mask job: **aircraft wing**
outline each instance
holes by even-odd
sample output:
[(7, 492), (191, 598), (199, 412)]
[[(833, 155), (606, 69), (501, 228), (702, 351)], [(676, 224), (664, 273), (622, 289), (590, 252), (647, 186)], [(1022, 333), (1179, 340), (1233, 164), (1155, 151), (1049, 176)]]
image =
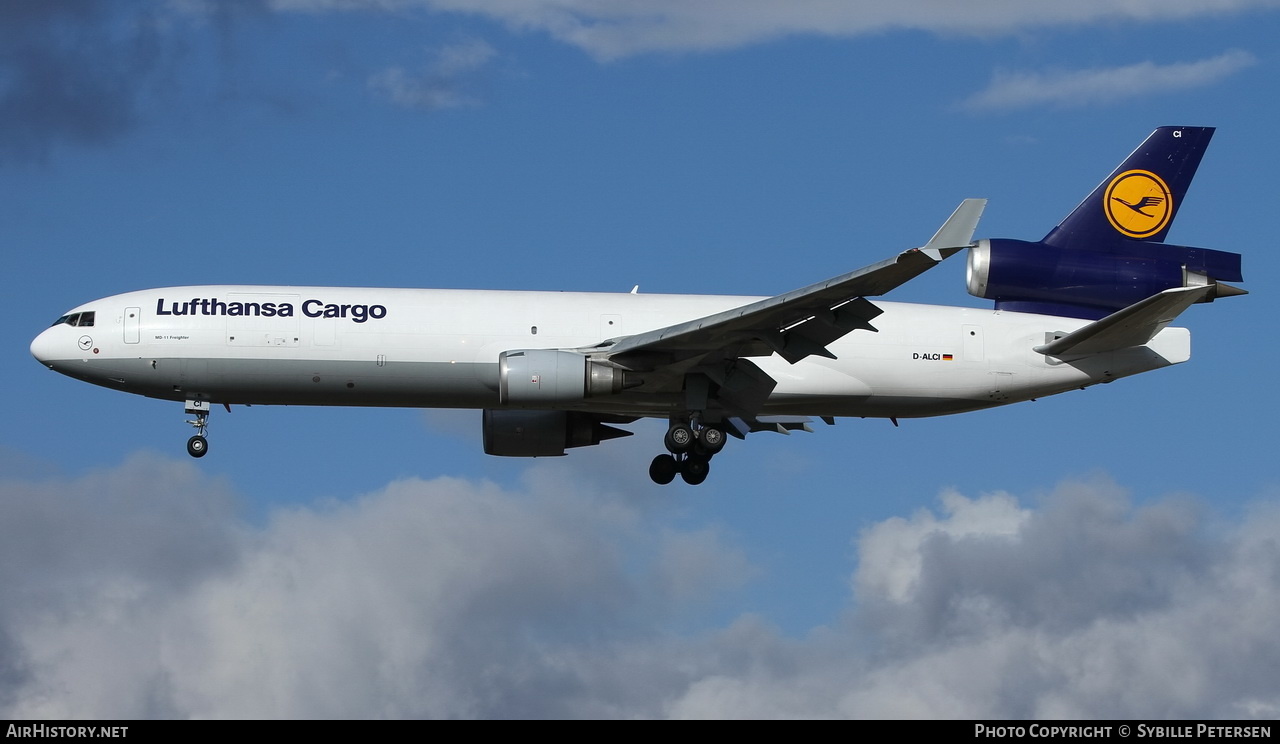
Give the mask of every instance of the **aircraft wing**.
[(793, 364), (811, 355), (835, 358), (825, 346), (856, 329), (875, 331), (870, 321), (883, 312), (865, 298), (885, 294), (971, 244), (974, 232), (987, 200), (966, 199), (925, 246), (905, 251), (890, 259), (806, 287), (703, 318), (623, 338), (604, 352), (609, 359), (631, 369), (651, 369), (692, 359), (732, 359), (776, 353)]

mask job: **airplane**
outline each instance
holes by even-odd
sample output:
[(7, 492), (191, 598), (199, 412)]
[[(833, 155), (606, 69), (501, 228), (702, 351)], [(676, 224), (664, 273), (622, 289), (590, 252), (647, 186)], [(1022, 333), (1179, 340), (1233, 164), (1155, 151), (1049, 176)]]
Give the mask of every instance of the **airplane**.
[[(1247, 292), (1225, 282), (1242, 281), (1240, 254), (1163, 243), (1212, 135), (1213, 127), (1159, 127), (1042, 240), (972, 239), (986, 200), (966, 198), (927, 243), (861, 269), (773, 297), (598, 293), (230, 285), (170, 287), (118, 294), (74, 307), (33, 340), (30, 353), (43, 365), (75, 379), (148, 397), (182, 402), (196, 433), (187, 442), (189, 455), (204, 457), (211, 405), (298, 405), (468, 408), (482, 410), (483, 450), (490, 455), (522, 457), (558, 456), (635, 432), (617, 428), (647, 417), (667, 420), (664, 447), (648, 468), (654, 483), (702, 483), (729, 436), (741, 439), (754, 432), (808, 430), (813, 417), (832, 425), (836, 417), (912, 418), (968, 412), (1080, 389), (1189, 360), (1190, 332), (1169, 324), (1191, 305)], [(994, 309), (873, 301), (955, 254), (968, 250), (967, 291), (994, 302)]]

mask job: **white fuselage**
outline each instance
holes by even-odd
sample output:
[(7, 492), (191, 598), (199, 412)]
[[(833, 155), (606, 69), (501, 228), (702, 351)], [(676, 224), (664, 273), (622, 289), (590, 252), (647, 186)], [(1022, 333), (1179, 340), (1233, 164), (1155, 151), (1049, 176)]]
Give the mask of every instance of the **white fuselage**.
[[(156, 398), (216, 403), (487, 408), (502, 408), (498, 392), (498, 356), (513, 349), (573, 349), (714, 314), (760, 299), (754, 297), (222, 285), (166, 288), (121, 294), (82, 305), (67, 314), (93, 312), (93, 326), (59, 324), (45, 330), (31, 344), (32, 355), (54, 370), (96, 384)], [(776, 356), (754, 359), (778, 383), (762, 414), (905, 417), (942, 415), (1035, 398), (1182, 362), (1189, 358), (1189, 332), (1167, 327), (1145, 346), (1063, 362), (1032, 351), (1050, 334), (1068, 332), (1087, 324), (1084, 320), (979, 309), (875, 301), (885, 312), (871, 322), (879, 332), (854, 331), (829, 346), (836, 359), (813, 356), (793, 365)], [(683, 405), (679, 397), (628, 392), (563, 405), (571, 409), (663, 417)]]

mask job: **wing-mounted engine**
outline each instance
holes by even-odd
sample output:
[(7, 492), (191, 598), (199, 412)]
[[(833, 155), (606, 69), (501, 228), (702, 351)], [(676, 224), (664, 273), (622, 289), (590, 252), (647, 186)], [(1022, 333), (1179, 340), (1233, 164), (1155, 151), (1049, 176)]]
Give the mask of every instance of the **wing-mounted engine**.
[(577, 352), (548, 349), (507, 350), (499, 356), (499, 388), (500, 400), (504, 405), (521, 406), (547, 406), (581, 401), (585, 398), (612, 395), (639, 384), (625, 371), (606, 362), (591, 359)]
[(628, 423), (635, 419), (624, 417), (607, 417), (578, 412), (537, 410), (487, 410), (483, 410), (483, 441), (485, 454), (513, 457), (538, 457), (563, 456), (568, 448), (591, 446), (609, 439), (630, 436), (633, 432), (615, 428), (602, 422), (606, 418), (613, 423)]

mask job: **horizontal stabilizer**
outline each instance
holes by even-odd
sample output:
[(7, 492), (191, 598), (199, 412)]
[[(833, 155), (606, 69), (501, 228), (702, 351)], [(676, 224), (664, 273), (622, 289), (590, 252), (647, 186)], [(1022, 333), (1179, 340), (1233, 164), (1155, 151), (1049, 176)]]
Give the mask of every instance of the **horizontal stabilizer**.
[(1147, 298), (1053, 341), (1033, 348), (1035, 352), (1054, 357), (1077, 357), (1109, 352), (1145, 344), (1192, 304), (1202, 300), (1213, 290), (1213, 285), (1171, 288)]

